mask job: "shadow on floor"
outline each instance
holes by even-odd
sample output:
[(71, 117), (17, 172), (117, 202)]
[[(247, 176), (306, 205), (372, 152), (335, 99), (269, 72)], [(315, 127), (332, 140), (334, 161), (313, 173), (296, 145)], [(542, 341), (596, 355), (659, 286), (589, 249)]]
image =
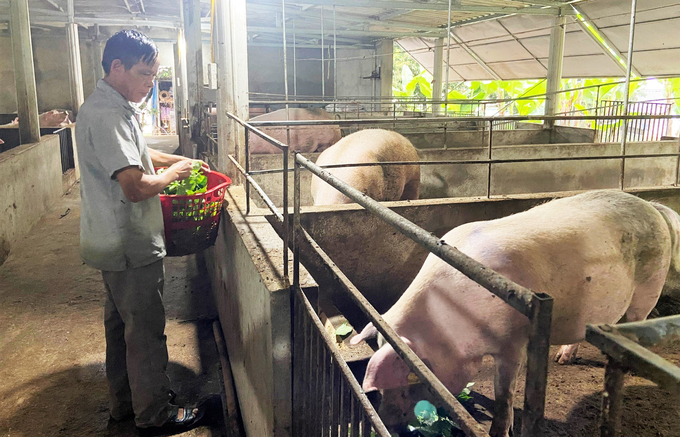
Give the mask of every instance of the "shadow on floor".
[[(11, 420), (0, 422), (0, 434), (14, 436), (67, 436), (71, 437), (98, 436), (136, 436), (134, 421), (115, 423), (109, 423), (108, 401), (108, 392), (103, 362), (82, 367), (74, 367), (41, 377), (24, 383), (10, 391), (1, 393), (5, 397), (16, 397), (18, 405)], [(192, 370), (171, 361), (168, 366), (168, 372), (173, 386), (178, 392), (177, 401), (180, 405), (186, 403), (194, 403), (207, 394), (204, 390), (204, 376), (195, 374)], [(221, 414), (216, 414), (213, 427), (203, 427), (184, 434), (186, 436), (222, 436), (224, 426)]]

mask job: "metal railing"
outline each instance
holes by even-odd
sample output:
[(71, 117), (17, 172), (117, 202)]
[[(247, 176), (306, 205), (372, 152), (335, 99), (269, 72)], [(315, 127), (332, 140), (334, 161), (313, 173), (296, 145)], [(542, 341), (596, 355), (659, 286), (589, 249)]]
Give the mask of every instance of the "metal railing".
[[(293, 272), (293, 362), (295, 384), (293, 389), (294, 423), (301, 430), (321, 430), (321, 435), (336, 426), (346, 430), (343, 424), (353, 423), (356, 430), (363, 429), (369, 435), (371, 429), (382, 435), (382, 423), (369, 406), (368, 400), (345, 371), (346, 366), (309, 305), (299, 287), (300, 246), (313, 250), (324, 262), (326, 270), (345, 291), (410, 368), (420, 379), (467, 435), (480, 436), (487, 435), (455, 398), (392, 329), (352, 283), (338, 268), (300, 224), (300, 173), (303, 168), (325, 181), (359, 204), (481, 285), (530, 319), (531, 327), (527, 356), (527, 372), (522, 436), (539, 435), (539, 427), (544, 411), (552, 301), (548, 295), (534, 293), (488, 269), (454, 248), (331, 175), (325, 168), (358, 165), (352, 164), (319, 167), (298, 153), (294, 154), (294, 204), (292, 229), (288, 223), (288, 157), (289, 147), (261, 132), (254, 126), (282, 126), (348, 124), (392, 123), (390, 119), (378, 120), (254, 122), (246, 123), (231, 114), (226, 115), (283, 151), (283, 170), (275, 170), (283, 173), (283, 214), (279, 211), (252, 176), (263, 172), (251, 172), (247, 135), (245, 169), (230, 155), (231, 160), (246, 178), (247, 214), (250, 209), (250, 184), (254, 188), (281, 225), (280, 231), (284, 241), (284, 271), (287, 280), (288, 268), (287, 248), (291, 247), (294, 253)], [(491, 133), (496, 122), (514, 122), (537, 119), (547, 120), (592, 119), (614, 119), (614, 116), (575, 117), (523, 117), (467, 118), (474, 121), (485, 121), (489, 123), (489, 159), (482, 161), (449, 161), (453, 163), (492, 164), (496, 163), (608, 159), (666, 156), (680, 158), (680, 154), (611, 156), (508, 160), (491, 160)], [(314, 414), (310, 413), (308, 407), (316, 405), (325, 406)], [(378, 165), (402, 165), (416, 162), (389, 162)], [(345, 387), (334, 384), (340, 375)], [(299, 315), (302, 307), (307, 308), (307, 316)], [(654, 116), (653, 119), (668, 119), (674, 116)], [(629, 120), (641, 119), (641, 116), (627, 116)], [(346, 396), (342, 394), (349, 386), (351, 393)], [(299, 317), (309, 317), (308, 322), (300, 321)], [(440, 162), (419, 163), (432, 165)], [(302, 342), (295, 333), (301, 334)]]
[(597, 347), (607, 355), (600, 427), (600, 437), (618, 437), (621, 433), (621, 419), (623, 403), (623, 385), (626, 372), (631, 371), (658, 384), (662, 388), (680, 397), (680, 368), (652, 352), (647, 348), (672, 339), (680, 339), (680, 315), (636, 322), (611, 325), (587, 325), (586, 340)]
[[(294, 168), (295, 178), (293, 239), (289, 238), (289, 227), (287, 221), (288, 200), (287, 189), (287, 171), (283, 171), (284, 179), (283, 216), (278, 211), (249, 173), (249, 159), (246, 159), (246, 169), (242, 168), (234, 158), (229, 158), (246, 177), (247, 184), (252, 184), (269, 208), (283, 225), (284, 255), (287, 253), (288, 242), (291, 241), (294, 255), (293, 272), (293, 290), (299, 290), (299, 242), (305, 241), (325, 260), (333, 275), (396, 351), (439, 401), (447, 412), (469, 436), (484, 436), (488, 435), (418, 357), (383, 320), (381, 316), (331, 260), (300, 225), (300, 169), (304, 167), (416, 242), (424, 247), (502, 299), (530, 319), (531, 324), (528, 357), (523, 426), (523, 436), (537, 435), (544, 410), (550, 328), (552, 309), (552, 298), (544, 294), (537, 294), (517, 284), (490, 270), (434, 236), (334, 177), (299, 154), (295, 153)], [(229, 117), (282, 150), (284, 154), (284, 168), (288, 168), (287, 147), (229, 113)], [(294, 354), (305, 354), (304, 349), (294, 346)], [(288, 272), (288, 258), (284, 256), (284, 272)], [(366, 417), (372, 418), (371, 411), (366, 410)], [(365, 395), (360, 392), (354, 394), (360, 398)], [(298, 402), (294, 391), (294, 405)], [(382, 423), (377, 419), (372, 424)]]

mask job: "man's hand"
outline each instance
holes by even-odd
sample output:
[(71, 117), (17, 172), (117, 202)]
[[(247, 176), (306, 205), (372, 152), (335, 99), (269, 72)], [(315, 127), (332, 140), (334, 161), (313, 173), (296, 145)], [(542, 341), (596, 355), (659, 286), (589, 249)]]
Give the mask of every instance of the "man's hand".
[(175, 163), (170, 166), (165, 172), (170, 172), (175, 174), (175, 180), (180, 180), (185, 179), (189, 177), (193, 168), (193, 160), (188, 159), (182, 160)]
[(193, 162), (199, 162), (201, 165), (201, 169), (206, 172), (210, 172), (211, 170), (208, 164), (201, 160), (191, 160), (193, 164)]

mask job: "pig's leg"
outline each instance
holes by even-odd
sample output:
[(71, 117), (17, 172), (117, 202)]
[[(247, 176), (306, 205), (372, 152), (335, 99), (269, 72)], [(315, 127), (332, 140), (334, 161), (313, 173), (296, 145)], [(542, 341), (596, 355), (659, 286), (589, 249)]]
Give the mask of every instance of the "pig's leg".
[(559, 349), (553, 360), (558, 363), (563, 365), (568, 364), (572, 364), (575, 362), (577, 353), (579, 348), (579, 342), (574, 344), (564, 345)]
[(419, 195), (420, 181), (415, 181), (415, 180), (407, 183), (405, 186), (400, 200), (415, 200), (419, 199)]
[(513, 402), (515, 391), (517, 374), (520, 368), (523, 355), (521, 349), (510, 352), (506, 351), (501, 355), (494, 356), (496, 371), (494, 381), (495, 399), (494, 410), (494, 415), (490, 431), (490, 437), (508, 437), (511, 435), (514, 417)]

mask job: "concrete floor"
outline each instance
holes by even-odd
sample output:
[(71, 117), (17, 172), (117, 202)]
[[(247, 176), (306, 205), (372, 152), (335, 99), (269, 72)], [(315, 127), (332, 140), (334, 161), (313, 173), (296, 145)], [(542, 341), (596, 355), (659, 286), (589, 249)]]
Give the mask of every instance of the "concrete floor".
[[(108, 397), (104, 366), (105, 348), (103, 321), (104, 290), (100, 273), (84, 265), (78, 255), (80, 204), (79, 188), (77, 184), (32, 230), (23, 240), (15, 244), (6, 262), (0, 266), (0, 399), (0, 436), (136, 436), (133, 421), (113, 425), (108, 424)], [(168, 372), (180, 403), (192, 402), (209, 393), (219, 393), (221, 389), (220, 365), (213, 337), (211, 324), (216, 317), (208, 279), (200, 260), (193, 256), (178, 258), (167, 258), (165, 295), (167, 318), (166, 334), (170, 360)], [(223, 436), (220, 417), (216, 428), (202, 427), (182, 435), (191, 436)]]

